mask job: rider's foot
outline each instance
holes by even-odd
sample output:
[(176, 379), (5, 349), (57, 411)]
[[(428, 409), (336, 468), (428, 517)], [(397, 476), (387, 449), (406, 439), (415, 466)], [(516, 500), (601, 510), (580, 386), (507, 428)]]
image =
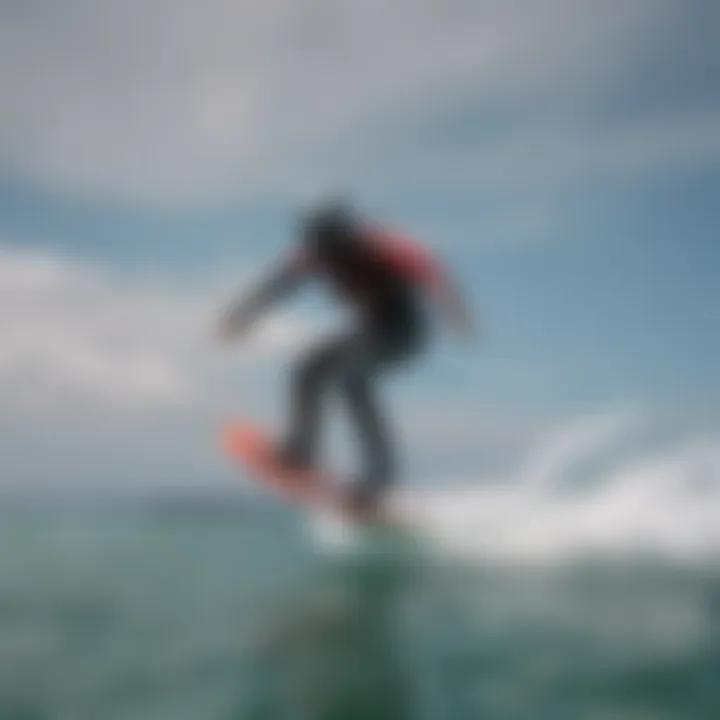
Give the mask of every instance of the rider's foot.
[(364, 522), (372, 521), (378, 518), (380, 514), (380, 498), (378, 493), (359, 486), (353, 486), (347, 494), (345, 501), (345, 506), (350, 515), (359, 521)]
[(311, 466), (310, 459), (307, 452), (300, 448), (295, 444), (290, 441), (280, 446), (278, 451), (278, 455), (281, 465), (286, 469), (293, 471), (308, 471)]

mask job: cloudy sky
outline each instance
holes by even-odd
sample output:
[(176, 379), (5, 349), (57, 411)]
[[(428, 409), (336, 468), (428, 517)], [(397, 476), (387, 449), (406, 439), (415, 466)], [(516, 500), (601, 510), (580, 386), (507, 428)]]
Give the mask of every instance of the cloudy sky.
[(720, 202), (720, 53), (716, 37), (720, 11), (713, 0), (262, 0), (26, 0), (0, 3), (0, 482), (5, 488), (234, 482), (215, 445), (218, 424), (226, 417), (245, 413), (279, 424), (283, 408), (284, 370), (296, 348), (339, 320), (316, 291), (271, 319), (246, 348), (218, 349), (210, 338), (214, 315), (255, 272), (267, 266), (290, 241), (298, 208), (321, 193), (342, 188), (373, 216), (413, 232), (440, 252), (461, 282), (485, 329), (482, 342), (463, 347), (447, 336), (410, 376), (394, 378), (388, 390), (411, 477), (481, 477), (531, 458), (563, 457), (635, 435), (665, 443), (716, 442), (720, 399)]

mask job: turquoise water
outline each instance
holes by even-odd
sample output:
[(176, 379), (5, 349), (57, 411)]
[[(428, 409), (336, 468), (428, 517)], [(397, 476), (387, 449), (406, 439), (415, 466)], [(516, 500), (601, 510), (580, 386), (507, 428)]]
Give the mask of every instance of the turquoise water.
[(708, 569), (634, 564), (553, 569), (468, 566), (409, 554), (319, 553), (296, 515), (267, 509), (214, 515), (141, 512), (24, 512), (4, 518), (0, 526), (0, 716), (4, 720), (203, 720), (240, 718), (461, 720), (468, 718), (708, 720), (720, 719), (720, 603), (715, 574)]

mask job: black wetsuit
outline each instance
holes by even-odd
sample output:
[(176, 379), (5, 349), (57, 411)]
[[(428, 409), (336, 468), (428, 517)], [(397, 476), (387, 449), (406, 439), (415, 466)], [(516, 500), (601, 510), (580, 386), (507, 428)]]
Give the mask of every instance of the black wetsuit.
[(427, 334), (425, 313), (419, 289), (445, 282), (436, 260), (414, 244), (376, 232), (363, 232), (343, 241), (305, 245), (232, 311), (228, 319), (229, 325), (245, 325), (263, 309), (310, 277), (325, 280), (358, 311), (358, 320), (350, 330), (326, 340), (303, 356), (293, 369), (289, 426), (280, 450), (287, 463), (308, 468), (316, 466), (321, 414), (330, 388), (340, 390), (360, 434), (366, 465), (355, 487), (361, 499), (373, 499), (395, 476), (395, 464), (385, 417), (380, 408), (376, 382), (381, 373), (413, 358), (424, 346)]
[(340, 390), (360, 434), (366, 465), (354, 489), (360, 494), (373, 497), (391, 481), (395, 472), (395, 459), (392, 452), (389, 431), (384, 414), (381, 410), (375, 383), (381, 373), (409, 360), (423, 348), (426, 337), (425, 318), (417, 288), (408, 277), (373, 251), (371, 246), (359, 243), (341, 253), (326, 252), (313, 258), (313, 274), (326, 279), (338, 293), (358, 308), (358, 323), (348, 331), (321, 343), (299, 361), (293, 370), (290, 426), (284, 447), (286, 457), (302, 465), (311, 466), (315, 463), (322, 408), (331, 384)]

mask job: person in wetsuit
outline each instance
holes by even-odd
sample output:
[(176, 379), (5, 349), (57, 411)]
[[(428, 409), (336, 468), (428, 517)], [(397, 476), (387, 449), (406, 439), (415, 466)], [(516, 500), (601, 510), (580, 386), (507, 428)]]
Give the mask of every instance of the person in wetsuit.
[(361, 437), (366, 464), (359, 481), (353, 485), (348, 499), (351, 508), (361, 512), (372, 511), (395, 475), (395, 466), (388, 428), (378, 402), (376, 382), (381, 373), (416, 357), (427, 345), (428, 326), (423, 300), (424, 292), (434, 297), (447, 312), (457, 329), (469, 335), (471, 329), (470, 319), (457, 291), (437, 258), (418, 243), (360, 220), (346, 205), (331, 203), (312, 210), (301, 225), (299, 247), (223, 317), (220, 328), (221, 338), (228, 339), (244, 334), (263, 311), (296, 289), (308, 278), (326, 279), (342, 299), (358, 309), (357, 321), (351, 328), (320, 343), (298, 361), (292, 372), (290, 420), (288, 431), (280, 447), (281, 459), (290, 466), (306, 469), (315, 467), (322, 402), (331, 383), (342, 392)]

